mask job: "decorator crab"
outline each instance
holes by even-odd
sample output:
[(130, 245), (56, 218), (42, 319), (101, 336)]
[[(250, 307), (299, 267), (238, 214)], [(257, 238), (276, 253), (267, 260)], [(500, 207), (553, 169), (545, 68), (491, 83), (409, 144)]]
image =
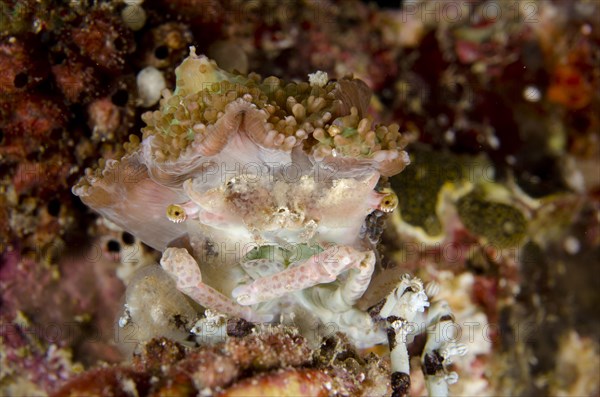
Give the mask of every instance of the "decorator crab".
[[(285, 83), (274, 77), (244, 76), (227, 73), (205, 57), (196, 55), (193, 46), (189, 57), (176, 69), (176, 91), (163, 93), (160, 110), (144, 114), (143, 142), (133, 136), (126, 146), (127, 153), (119, 161), (107, 160), (96, 172), (89, 171), (73, 190), (90, 207), (163, 253), (160, 265), (175, 281), (176, 288), (205, 309), (205, 322), (217, 317), (214, 313), (251, 322), (274, 322), (290, 316), (301, 332), (309, 334), (316, 324), (333, 325), (361, 348), (388, 341), (391, 353), (392, 389), (396, 395), (405, 395), (410, 387), (409, 362), (406, 339), (418, 314), (428, 307), (435, 287), (425, 290), (421, 281), (406, 275), (384, 300), (366, 312), (355, 307), (369, 285), (376, 265), (377, 218), (395, 208), (398, 199), (385, 185), (385, 178), (401, 172), (410, 161), (403, 149), (407, 142), (396, 126), (375, 125), (366, 111), (372, 94), (363, 81), (347, 78), (331, 82), (323, 71), (309, 75), (309, 82)], [(456, 380), (456, 374), (447, 374), (444, 364), (450, 355), (465, 351), (443, 333), (435, 333), (424, 346), (423, 366), (431, 395), (447, 395), (447, 383)], [(434, 302), (424, 321), (432, 329), (453, 320), (445, 303)]]

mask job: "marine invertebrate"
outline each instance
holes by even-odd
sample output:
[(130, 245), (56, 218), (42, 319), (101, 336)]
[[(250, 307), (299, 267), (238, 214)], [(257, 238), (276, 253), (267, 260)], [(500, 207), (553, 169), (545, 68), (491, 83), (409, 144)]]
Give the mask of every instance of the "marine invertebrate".
[(88, 58), (107, 71), (115, 72), (120, 70), (124, 64), (124, 57), (129, 53), (133, 52), (135, 46), (131, 32), (125, 29), (120, 21), (115, 17), (104, 14), (100, 11), (92, 11), (79, 26), (71, 30), (73, 41), (80, 51), (82, 55)]
[[(320, 68), (338, 79), (351, 71), (369, 85), (381, 102), (374, 106), (384, 120), (403, 120), (400, 131), (420, 131), (420, 140), (431, 145), (431, 162), (448, 169), (444, 153), (488, 153), (500, 178), (514, 173), (521, 188), (538, 198), (572, 188), (598, 202), (598, 93), (598, 65), (599, 26), (598, 7), (594, 2), (526, 2), (514, 3), (480, 2), (462, 10), (463, 17), (447, 21), (454, 8), (434, 1), (403, 2), (390, 35), (388, 17), (395, 12), (359, 2), (241, 2), (234, 0), (212, 2), (207, 13), (206, 1), (145, 2), (149, 22), (134, 36), (136, 50), (115, 55), (124, 60), (123, 68), (100, 67), (73, 39), (72, 30), (119, 24), (130, 26), (121, 14), (132, 2), (62, 2), (2, 0), (0, 8), (0, 33), (5, 52), (2, 87), (14, 91), (0, 98), (1, 187), (0, 208), (0, 247), (25, 253), (64, 240), (66, 256), (102, 236), (101, 248), (113, 262), (120, 256), (130, 263), (141, 242), (131, 245), (117, 236), (108, 236), (96, 227), (95, 218), (69, 193), (74, 178), (98, 156), (119, 158), (124, 132), (129, 133), (142, 112), (134, 86), (122, 87), (121, 82), (134, 79), (140, 68), (152, 65), (162, 71), (169, 89), (174, 89), (174, 68), (185, 58), (189, 44), (196, 42), (227, 71), (244, 69), (225, 64), (214, 49), (217, 43), (235, 44), (247, 57), (248, 70), (296, 79)], [(457, 229), (446, 229), (446, 210), (432, 226), (420, 225), (431, 237), (444, 236), (437, 249), (428, 246), (418, 253), (414, 247), (423, 247), (386, 228), (383, 237), (381, 211), (367, 215), (367, 238), (373, 241), (383, 238), (381, 261), (389, 291), (398, 280), (389, 276), (391, 268), (441, 282), (432, 270), (448, 269), (476, 275), (477, 306), (484, 306), (489, 322), (502, 324), (502, 335), (493, 336), (494, 358), (486, 357), (480, 369), (494, 386), (494, 378), (509, 379), (499, 388), (485, 391), (489, 394), (548, 394), (548, 379), (565, 376), (566, 384), (577, 381), (559, 370), (558, 335), (571, 328), (583, 336), (599, 323), (588, 315), (598, 300), (588, 297), (596, 289), (594, 278), (587, 276), (595, 264), (598, 242), (597, 212), (584, 212), (585, 224), (569, 230), (549, 243), (531, 228), (523, 241), (535, 236), (541, 254), (529, 263), (500, 262), (505, 253), (484, 252), (479, 243), (497, 245), (492, 234), (481, 235), (476, 226), (467, 230), (469, 206), (464, 206)], [(91, 265), (78, 262), (60, 271), (60, 289), (69, 292), (57, 301), (53, 297), (57, 289), (44, 288), (39, 278), (56, 269), (41, 261), (29, 265), (33, 270), (17, 282), (16, 296), (1, 290), (2, 308), (19, 307), (31, 321), (31, 327), (45, 326), (44, 320), (17, 298), (29, 298), (38, 290), (49, 290), (39, 304), (60, 309), (80, 301), (70, 286), (82, 284), (67, 277), (75, 272), (91, 272)], [(116, 90), (130, 94), (127, 106), (113, 103), (129, 116), (113, 134), (94, 134), (88, 107), (93, 100), (110, 99)], [(571, 81), (556, 74), (563, 66), (571, 67), (582, 80), (589, 105), (581, 108), (555, 101), (553, 86)], [(88, 318), (108, 320), (110, 331), (119, 305), (109, 308), (93, 307), (77, 314), (83, 340), (90, 340)], [(80, 343), (68, 339), (63, 347), (73, 349), (74, 359), (92, 363), (106, 352), (105, 344), (91, 342), (93, 349), (80, 349)], [(522, 334), (510, 324), (525, 325), (531, 320), (545, 332), (537, 334), (534, 341), (515, 341), (506, 334)], [(484, 206), (474, 222), (500, 224), (484, 201), (503, 205), (492, 198), (469, 194), (463, 205), (475, 198)], [(60, 129), (37, 123), (15, 125), (14, 109), (33, 109), (32, 118), (58, 122)], [(454, 301), (466, 288), (449, 289), (442, 284), (459, 324), (465, 324)], [(425, 202), (401, 184), (397, 190), (403, 207), (411, 197), (417, 204)], [(523, 99), (524, 87), (535, 87), (542, 96), (538, 102)], [(82, 289), (84, 302), (100, 284), (94, 276)], [(462, 375), (459, 390), (469, 384), (469, 370), (456, 363), (453, 369)], [(410, 45), (401, 36), (414, 27), (410, 20), (420, 26)], [(102, 29), (108, 42), (121, 46), (112, 29)], [(26, 373), (39, 366), (22, 368), (10, 360), (3, 368), (19, 368), (15, 373)], [(554, 212), (538, 211), (555, 231)], [(419, 375), (413, 378), (412, 394), (421, 395)], [(401, 210), (402, 221), (411, 222), (411, 208)], [(474, 254), (446, 257), (447, 247), (453, 252), (467, 251)], [(464, 64), (458, 56), (467, 54), (477, 58)], [(565, 154), (574, 160), (573, 168), (565, 166)], [(411, 355), (418, 354), (419, 343), (411, 345)], [(108, 23), (94, 23), (87, 18), (91, 15)], [(413, 176), (405, 171), (398, 175), (410, 181)], [(523, 19), (540, 22), (518, 26)], [(69, 322), (74, 319), (62, 316), (54, 321)], [(519, 253), (522, 242), (508, 249)], [(126, 273), (139, 266), (120, 266)], [(180, 27), (160, 28), (173, 21)], [(561, 84), (558, 92), (564, 94), (569, 87)], [(0, 389), (9, 394), (4, 378)], [(531, 226), (530, 215), (519, 206)], [(372, 279), (369, 290), (378, 290)]]
[(184, 57), (188, 46), (193, 40), (193, 36), (186, 25), (180, 23), (170, 22), (154, 28), (148, 32), (144, 38), (144, 48), (147, 48), (142, 57), (142, 62), (144, 66), (152, 66), (158, 69), (168, 68), (173, 66)]
[(295, 396), (336, 395), (370, 396), (375, 395), (389, 395), (390, 387), (385, 381), (388, 369), (385, 362), (373, 354), (364, 359), (339, 335), (329, 337), (318, 350), (312, 350), (305, 339), (292, 328), (279, 325), (243, 335), (228, 331), (229, 338), (225, 341), (215, 345), (191, 349), (164, 337), (153, 339), (142, 345), (131, 364), (95, 369), (74, 377), (52, 395), (56, 396), (85, 395), (103, 395), (110, 392), (118, 396), (137, 389), (138, 395), (161, 395), (178, 396), (201, 395), (219, 396), (248, 395), (291, 395)]
[(68, 101), (74, 103), (82, 99), (86, 102), (91, 98), (98, 89), (98, 74), (91, 66), (87, 66), (80, 60), (73, 56), (65, 59), (60, 63), (52, 66), (52, 72), (55, 81), (59, 89)]
[(27, 51), (28, 50), (24, 42), (20, 42), (14, 39), (6, 39), (0, 40), (0, 64), (2, 67), (2, 73), (0, 73), (0, 92), (3, 95), (12, 94), (24, 91), (28, 88), (35, 85), (44, 79), (47, 72), (46, 66), (42, 60), (36, 59), (34, 60)]
[[(366, 112), (371, 92), (362, 81), (346, 78), (333, 83), (321, 72), (309, 75), (309, 82), (285, 84), (276, 78), (228, 74), (204, 56), (197, 56), (192, 46), (190, 55), (177, 69), (177, 90), (164, 94), (160, 110), (144, 114), (143, 142), (131, 141), (127, 147), (128, 153), (120, 160), (105, 161), (104, 168), (88, 173), (73, 190), (84, 202), (149, 245), (162, 251), (161, 266), (174, 281), (176, 289), (207, 309), (232, 317), (254, 322), (270, 322), (290, 314), (300, 330), (309, 330), (316, 324), (333, 324), (358, 347), (369, 347), (389, 339), (392, 355), (392, 388), (398, 396), (407, 393), (410, 384), (406, 338), (410, 322), (430, 304), (421, 281), (407, 275), (374, 309), (365, 312), (354, 307), (368, 287), (377, 260), (364, 220), (375, 211), (384, 213), (392, 211), (398, 198), (389, 190), (378, 188), (380, 178), (401, 172), (409, 161), (403, 149), (407, 142), (396, 126), (375, 125)], [(434, 394), (445, 394), (446, 382), (455, 381), (455, 374), (446, 375), (443, 360), (463, 349), (452, 348), (449, 338), (428, 343), (423, 356), (427, 381)], [(437, 301), (425, 322), (436, 327), (451, 319), (447, 305)], [(142, 306), (132, 286), (128, 291), (128, 314)]]

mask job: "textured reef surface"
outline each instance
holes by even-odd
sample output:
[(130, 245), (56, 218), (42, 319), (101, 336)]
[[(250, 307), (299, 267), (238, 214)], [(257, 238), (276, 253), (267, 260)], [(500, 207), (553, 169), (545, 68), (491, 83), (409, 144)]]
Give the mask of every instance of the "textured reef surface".
[[(600, 395), (600, 322), (594, 314), (600, 303), (600, 133), (600, 4), (589, 0), (453, 1), (419, 0), (384, 9), (364, 1), (174, 0), (69, 2), (0, 0), (0, 395), (389, 395), (392, 390), (418, 395), (446, 393), (433, 380), (449, 381), (449, 395)], [(419, 314), (402, 326), (382, 317), (399, 285), (404, 285), (398, 301), (432, 305), (424, 313), (441, 313), (433, 323)], [(319, 267), (327, 253), (344, 268)], [(397, 376), (399, 357), (411, 380)], [(420, 281), (408, 287), (406, 274)]]

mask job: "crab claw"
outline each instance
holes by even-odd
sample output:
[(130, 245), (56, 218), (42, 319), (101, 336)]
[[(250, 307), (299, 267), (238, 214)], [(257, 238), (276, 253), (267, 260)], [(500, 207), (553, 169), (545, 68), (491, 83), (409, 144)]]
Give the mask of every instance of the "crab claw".
[(203, 283), (200, 269), (197, 263), (185, 248), (180, 248), (170, 247), (165, 250), (160, 262), (161, 266), (175, 281), (178, 290), (187, 295), (199, 304), (206, 308), (232, 316), (239, 317), (252, 322), (269, 322), (273, 320), (273, 315), (269, 315), (257, 313), (252, 309), (248, 307), (244, 307), (239, 305), (217, 290)]

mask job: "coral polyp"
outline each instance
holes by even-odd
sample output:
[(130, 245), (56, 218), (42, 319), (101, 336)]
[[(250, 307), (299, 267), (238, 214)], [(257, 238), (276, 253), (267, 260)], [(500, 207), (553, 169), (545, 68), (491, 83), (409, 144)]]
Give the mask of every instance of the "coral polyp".
[(162, 99), (161, 110), (144, 114), (143, 119), (148, 125), (142, 130), (147, 141), (152, 159), (158, 163), (197, 163), (193, 156), (212, 156), (221, 151), (238, 128), (243, 129), (251, 140), (265, 149), (277, 149), (288, 151), (307, 142), (307, 154), (320, 160), (326, 157), (346, 157), (370, 162), (379, 171), (389, 176), (401, 171), (407, 162), (406, 155), (396, 149), (402, 149), (405, 145), (397, 125), (374, 127), (372, 119), (365, 115), (371, 94), (367, 86), (360, 80), (348, 79), (322, 84), (317, 82), (285, 83), (273, 76), (262, 80), (256, 75), (244, 76), (227, 73), (203, 56), (196, 56), (192, 48), (192, 53), (177, 69), (177, 88), (174, 93)]

